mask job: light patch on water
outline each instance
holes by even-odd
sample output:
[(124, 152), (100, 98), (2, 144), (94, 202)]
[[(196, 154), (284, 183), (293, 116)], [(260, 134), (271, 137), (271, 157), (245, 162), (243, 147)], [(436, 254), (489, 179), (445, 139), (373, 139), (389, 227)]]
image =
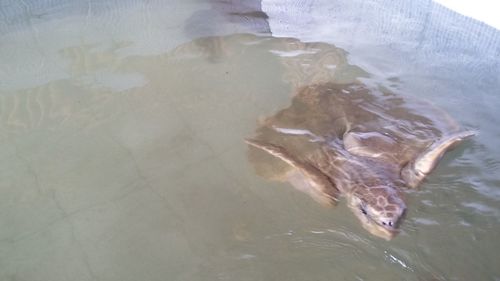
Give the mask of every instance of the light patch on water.
[(290, 230), (284, 233), (276, 234), (267, 235), (263, 238), (267, 239), (271, 239), (279, 237), (290, 236), (294, 236), (295, 232), (292, 230)]
[(440, 224), (436, 221), (431, 219), (425, 218), (414, 218), (412, 219), (415, 223), (425, 225), (438, 225)]
[(406, 262), (405, 262), (400, 258), (399, 258), (392, 254), (387, 251), (384, 251), (385, 255), (385, 259), (392, 263), (396, 264), (400, 266), (405, 269), (413, 272), (415, 270), (409, 266), (408, 266)]
[(282, 128), (273, 126), (274, 129), (278, 132), (285, 134), (292, 135), (296, 135), (309, 136), (311, 142), (320, 142), (324, 141), (324, 138), (321, 137), (314, 134), (308, 130), (302, 129)]
[(479, 202), (465, 202), (461, 204), (466, 207), (470, 208), (474, 210), (478, 213), (484, 215), (488, 215), (493, 216), (500, 220), (500, 210), (496, 208), (483, 204)]
[(435, 206), (435, 205), (432, 200), (421, 200), (420, 202), (426, 205), (427, 206), (431, 206), (429, 207)]
[(459, 224), (463, 226), (469, 227), (473, 226), (471, 224), (463, 220), (461, 220), (460, 219)]
[(318, 51), (316, 50), (302, 50), (286, 51), (274, 50), (270, 50), (270, 52), (277, 55), (281, 57), (295, 57), (307, 54), (314, 54)]
[(256, 258), (256, 256), (251, 254), (242, 254), (242, 255), (237, 258), (237, 259), (242, 260), (248, 260)]

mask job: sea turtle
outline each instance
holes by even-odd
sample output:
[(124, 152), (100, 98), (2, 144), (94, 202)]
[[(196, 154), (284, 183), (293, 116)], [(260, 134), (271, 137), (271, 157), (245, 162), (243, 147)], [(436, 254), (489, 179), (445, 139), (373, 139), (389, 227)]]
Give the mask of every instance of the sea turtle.
[(348, 205), (352, 211), (370, 233), (389, 240), (398, 233), (398, 227), (405, 212), (406, 205), (402, 195), (402, 187), (416, 187), (433, 169), (446, 151), (475, 133), (471, 131), (462, 131), (456, 123), (443, 111), (436, 108), (429, 103), (405, 99), (383, 88), (371, 88), (360, 83), (342, 84), (322, 83), (301, 88), (293, 98), (290, 106), (263, 120), (257, 130), (255, 136), (245, 140), (250, 145), (249, 159), (259, 174), (269, 179), (287, 181), (300, 190), (307, 193), (320, 203), (329, 205), (334, 204), (342, 196), (346, 198)]

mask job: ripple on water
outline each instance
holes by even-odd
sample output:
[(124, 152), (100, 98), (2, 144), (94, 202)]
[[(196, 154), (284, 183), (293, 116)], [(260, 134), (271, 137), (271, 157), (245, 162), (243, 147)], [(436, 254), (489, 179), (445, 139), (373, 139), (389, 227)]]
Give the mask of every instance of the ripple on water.
[(499, 222), (500, 220), (500, 211), (498, 208), (492, 207), (480, 202), (465, 202), (461, 204), (461, 205), (471, 209), (478, 215), (495, 217)]

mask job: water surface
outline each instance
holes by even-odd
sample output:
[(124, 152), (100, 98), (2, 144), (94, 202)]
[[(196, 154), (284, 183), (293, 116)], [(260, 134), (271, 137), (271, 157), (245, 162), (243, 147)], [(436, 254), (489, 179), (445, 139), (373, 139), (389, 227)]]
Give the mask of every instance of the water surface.
[[(429, 1), (396, 1), (389, 4), (378, 1), (313, 1), (282, 5), (278, 2), (179, 1), (166, 4), (161, 1), (54, 1), (7, 1), (0, 4), (0, 277), (5, 280), (499, 280), (500, 178), (497, 173), (500, 161), (498, 111), (500, 104), (500, 31), (457, 14)], [(382, 85), (407, 98), (423, 98), (444, 109), (464, 127), (480, 131), (479, 136), (447, 155), (421, 189), (407, 193), (409, 210), (400, 235), (387, 242), (365, 232), (343, 203), (333, 209), (324, 208), (287, 185), (259, 179), (247, 159), (243, 139), (255, 130), (259, 119), (287, 106), (297, 86), (326, 81), (346, 83), (357, 79), (373, 85)]]

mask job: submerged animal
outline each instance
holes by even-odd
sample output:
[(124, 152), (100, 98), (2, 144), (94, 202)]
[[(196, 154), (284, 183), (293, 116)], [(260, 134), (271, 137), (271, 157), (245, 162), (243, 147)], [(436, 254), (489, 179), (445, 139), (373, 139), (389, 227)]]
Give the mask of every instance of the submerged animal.
[(249, 159), (259, 175), (272, 180), (286, 181), (324, 205), (334, 205), (341, 197), (345, 197), (349, 207), (367, 231), (375, 235), (389, 240), (395, 236), (407, 208), (402, 193), (404, 187), (416, 188), (435, 167), (445, 152), (475, 133), (471, 131), (462, 131), (456, 123), (447, 114), (428, 103), (404, 99), (382, 88), (373, 89), (358, 83), (344, 84), (323, 83), (301, 88), (293, 98), (290, 106), (263, 120), (257, 130), (255, 136), (245, 140), (250, 145)]

